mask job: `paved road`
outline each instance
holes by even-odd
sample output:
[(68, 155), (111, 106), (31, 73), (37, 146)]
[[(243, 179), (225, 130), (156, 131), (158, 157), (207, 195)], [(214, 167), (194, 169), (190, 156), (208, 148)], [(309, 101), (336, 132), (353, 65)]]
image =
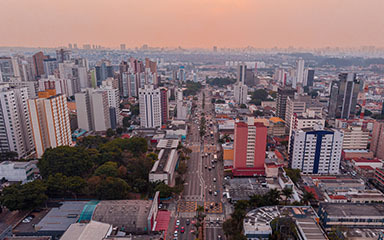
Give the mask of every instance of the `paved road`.
[[(225, 211), (222, 198), (223, 167), (221, 162), (214, 161), (214, 155), (218, 155), (216, 151), (218, 138), (217, 129), (213, 114), (213, 107), (211, 103), (211, 94), (209, 90), (205, 88), (205, 108), (202, 110), (202, 92), (199, 94), (196, 111), (200, 114), (204, 112), (207, 122), (207, 132), (202, 141), (198, 128), (200, 124), (200, 116), (194, 116), (191, 120), (189, 134), (186, 141), (187, 146), (192, 150), (188, 164), (188, 169), (184, 191), (181, 198), (177, 204), (177, 215), (180, 222), (177, 239), (195, 239), (195, 235), (190, 232), (195, 230), (193, 224), (187, 224), (188, 219), (191, 222), (196, 214), (196, 209), (199, 205), (204, 207), (206, 216), (204, 227), (205, 239), (210, 240), (218, 239), (219, 235), (223, 237), (222, 225)], [(213, 126), (209, 127), (211, 119), (213, 122)], [(181, 228), (184, 228), (184, 233), (181, 233)], [(209, 133), (212, 131), (214, 132), (213, 136)]]

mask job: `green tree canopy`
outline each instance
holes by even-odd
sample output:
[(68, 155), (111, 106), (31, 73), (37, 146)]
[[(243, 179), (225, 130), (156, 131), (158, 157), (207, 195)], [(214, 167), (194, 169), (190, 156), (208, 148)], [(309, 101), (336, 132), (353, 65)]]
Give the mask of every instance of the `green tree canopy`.
[(6, 207), (11, 211), (18, 210), (29, 210), (38, 207), (42, 206), (48, 198), (45, 192), (47, 188), (45, 184), (40, 180), (35, 180), (35, 181), (24, 184), (23, 185), (19, 184), (15, 184), (8, 187), (4, 188), (1, 194), (0, 199), (1, 204)]
[(130, 186), (122, 179), (121, 178), (107, 177), (107, 178), (99, 182), (99, 183), (96, 188), (96, 193), (99, 199), (104, 199), (108, 200), (115, 199), (113, 200), (120, 199), (126, 199), (130, 190)]
[(66, 176), (86, 176), (90, 173), (93, 163), (88, 153), (87, 149), (77, 147), (61, 146), (53, 149), (47, 149), (44, 153), (41, 159), (38, 164), (40, 171), (41, 175), (45, 178), (52, 174), (61, 173)]
[(117, 177), (118, 175), (118, 166), (116, 162), (113, 162), (109, 161), (98, 167), (95, 171), (95, 175), (98, 176), (113, 177)]

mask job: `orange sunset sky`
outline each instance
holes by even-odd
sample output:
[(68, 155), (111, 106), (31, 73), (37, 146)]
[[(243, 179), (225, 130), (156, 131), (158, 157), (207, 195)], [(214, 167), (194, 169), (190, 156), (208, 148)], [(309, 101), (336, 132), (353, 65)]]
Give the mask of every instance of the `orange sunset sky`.
[(276, 47), (322, 47), (326, 46), (357, 47), (364, 45), (384, 47), (384, 0), (0, 0), (0, 46), (56, 47), (76, 43), (80, 46), (86, 43), (96, 44), (109, 47), (118, 47), (120, 43), (125, 43), (129, 48), (143, 45), (173, 47), (199, 47), (210, 48), (215, 45), (219, 47), (244, 47), (249, 46), (265, 48)]

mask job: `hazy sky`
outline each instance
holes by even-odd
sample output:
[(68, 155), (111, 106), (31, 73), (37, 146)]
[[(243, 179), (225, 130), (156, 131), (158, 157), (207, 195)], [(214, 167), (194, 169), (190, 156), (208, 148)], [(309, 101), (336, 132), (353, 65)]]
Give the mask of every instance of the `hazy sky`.
[(261, 47), (289, 47), (359, 46), (366, 45), (384, 46), (384, 0), (0, 0), (0, 46), (19, 46), (50, 47), (65, 46), (69, 43), (76, 43), (80, 46), (87, 43), (116, 47), (125, 42), (129, 48), (146, 44), (151, 46), (188, 47), (205, 47), (210, 48), (214, 45), (221, 47), (244, 47), (248, 46)]

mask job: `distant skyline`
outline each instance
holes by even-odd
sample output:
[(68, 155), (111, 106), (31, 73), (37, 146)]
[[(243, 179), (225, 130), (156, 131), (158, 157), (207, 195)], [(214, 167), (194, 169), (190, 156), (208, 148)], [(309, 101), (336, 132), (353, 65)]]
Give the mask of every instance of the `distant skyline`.
[(53, 1), (49, 0), (0, 0), (0, 46), (55, 47), (76, 43), (80, 48), (85, 44), (94, 44), (117, 49), (123, 42), (129, 49), (146, 44), (153, 47), (212, 48), (212, 46), (234, 48), (251, 46), (257, 48), (290, 47), (318, 48), (327, 46), (334, 47), (352, 47), (369, 46), (384, 47), (384, 0), (214, 0), (76, 0)]

